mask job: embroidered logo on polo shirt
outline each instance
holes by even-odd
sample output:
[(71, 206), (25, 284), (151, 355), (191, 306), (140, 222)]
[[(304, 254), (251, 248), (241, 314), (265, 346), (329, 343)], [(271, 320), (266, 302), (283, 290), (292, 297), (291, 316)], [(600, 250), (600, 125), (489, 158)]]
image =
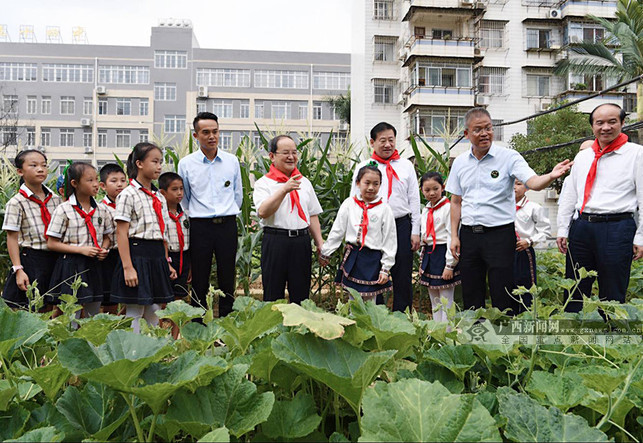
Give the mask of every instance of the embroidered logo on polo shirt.
[(229, 187), (231, 183), (228, 179), (224, 184), (225, 187)]
[(378, 220), (378, 216), (376, 215), (372, 215), (371, 214), (370, 219), (373, 222), (377, 222)]
[(492, 170), (490, 174), (493, 179), (494, 177), (494, 179), (499, 177), (499, 172), (496, 170)]
[(185, 219), (183, 222), (183, 226), (188, 230), (190, 225), (189, 220)]
[(98, 223), (99, 225), (103, 223), (103, 221), (102, 217), (98, 217)]

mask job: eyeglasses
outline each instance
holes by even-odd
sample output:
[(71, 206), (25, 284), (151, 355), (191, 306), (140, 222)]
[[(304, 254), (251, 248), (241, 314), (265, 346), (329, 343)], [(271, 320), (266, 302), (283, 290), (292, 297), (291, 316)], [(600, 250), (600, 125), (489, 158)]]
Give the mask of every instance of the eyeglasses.
[(493, 128), (492, 126), (488, 126), (484, 128), (477, 128), (471, 131), (474, 135), (479, 135), (483, 133), (483, 132), (487, 133), (491, 133), (493, 132)]
[(287, 157), (287, 156), (291, 156), (295, 157), (298, 156), (299, 152), (297, 151), (285, 151), (283, 152), (275, 152), (275, 154), (283, 155)]

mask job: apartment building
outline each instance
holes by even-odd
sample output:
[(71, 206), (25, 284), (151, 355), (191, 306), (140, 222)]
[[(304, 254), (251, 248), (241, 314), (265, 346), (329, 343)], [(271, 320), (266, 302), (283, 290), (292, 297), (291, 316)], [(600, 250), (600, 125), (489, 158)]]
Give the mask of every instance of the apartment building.
[(245, 135), (258, 143), (259, 137), (255, 123), (263, 130), (286, 131), (297, 137), (301, 134), (316, 134), (326, 141), (332, 129), (335, 138), (346, 137), (347, 125), (340, 121), (324, 98), (346, 93), (350, 82), (350, 54), (211, 49), (199, 47), (192, 25), (188, 20), (164, 20), (151, 29), (150, 45), (146, 47), (75, 44), (0, 42), (0, 84), (3, 109), (8, 110), (17, 118), (15, 125), (3, 126), (0, 140), (11, 151), (19, 147), (33, 147), (44, 150), (51, 160), (85, 160), (100, 165), (114, 160), (114, 154), (124, 159), (134, 144), (157, 136), (168, 146), (182, 142), (191, 129), (192, 118), (200, 111), (214, 112), (220, 119), (220, 148), (233, 151)]

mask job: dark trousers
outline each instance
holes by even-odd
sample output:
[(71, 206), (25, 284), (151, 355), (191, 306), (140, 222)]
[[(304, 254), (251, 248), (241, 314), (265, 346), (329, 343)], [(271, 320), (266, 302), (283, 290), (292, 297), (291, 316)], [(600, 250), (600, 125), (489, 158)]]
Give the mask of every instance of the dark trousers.
[(264, 301), (274, 301), (285, 297), (285, 288), (287, 283), (290, 302), (299, 304), (309, 297), (311, 282), (312, 250), (310, 236), (306, 234), (291, 238), (287, 234), (264, 231), (262, 242), (261, 264), (263, 289), (264, 293), (263, 297)]
[(518, 311), (518, 304), (509, 295), (514, 287), (514, 256), (516, 244), (516, 238), (514, 224), (513, 223), (492, 228), (484, 228), (484, 232), (475, 233), (471, 226), (463, 225), (460, 230), (461, 254), (459, 262), (462, 282), (462, 292), (465, 309), (477, 309), (485, 306), (486, 284), (488, 275), (489, 290), (493, 306), (501, 310), (510, 308), (515, 315)]
[[(633, 242), (636, 230), (636, 224), (633, 218), (618, 221), (602, 222), (590, 222), (579, 218), (573, 221), (570, 228), (568, 239), (569, 243), (566, 259), (566, 278), (576, 279), (577, 268), (583, 267), (588, 270), (595, 270), (598, 274), (599, 298), (603, 300), (612, 300), (624, 302), (629, 281), (633, 254)], [(594, 278), (585, 278), (580, 283), (572, 295), (572, 299), (565, 309), (570, 312), (579, 312), (582, 308), (582, 295), (590, 296)]]
[[(411, 249), (411, 234), (412, 228), (411, 221), (411, 217), (407, 215), (396, 219), (397, 247), (397, 252), (395, 258), (395, 264), (390, 270), (393, 283), (393, 311), (404, 311), (407, 307), (410, 309), (413, 303), (412, 278), (413, 262), (413, 253)], [(379, 296), (377, 303), (380, 303)]]
[(196, 300), (191, 301), (195, 305), (206, 307), (206, 296), (208, 292), (213, 257), (213, 253), (216, 259), (218, 287), (227, 296), (219, 298), (219, 317), (225, 316), (231, 312), (234, 300), (236, 273), (236, 255), (238, 243), (236, 217), (231, 216), (220, 218), (190, 218), (190, 251), (192, 271), (192, 281), (193, 295)]

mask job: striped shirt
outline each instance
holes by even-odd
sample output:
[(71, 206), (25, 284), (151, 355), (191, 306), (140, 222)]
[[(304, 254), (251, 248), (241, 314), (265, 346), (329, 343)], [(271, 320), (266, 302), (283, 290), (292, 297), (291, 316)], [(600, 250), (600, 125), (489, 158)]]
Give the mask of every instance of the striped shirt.
[[(73, 193), (67, 201), (60, 204), (54, 212), (47, 232), (47, 236), (58, 238), (62, 242), (66, 244), (80, 247), (85, 246), (94, 246), (94, 244), (87, 225), (83, 217), (75, 210), (73, 206), (78, 206), (76, 197)], [(113, 232), (113, 221), (111, 213), (106, 209), (105, 205), (98, 205), (94, 199), (90, 198), (91, 207), (96, 209), (91, 218), (94, 227), (96, 231), (96, 238), (100, 246), (104, 236)]]
[[(175, 221), (171, 219), (167, 224), (168, 250), (171, 252), (179, 252), (180, 250), (178, 231)], [(190, 240), (189, 231), (189, 219), (187, 211), (183, 211), (179, 221), (183, 233), (184, 243), (183, 251), (187, 251), (189, 248), (189, 238)], [(180, 204), (176, 206), (179, 213), (183, 210), (182, 209)]]
[(158, 189), (152, 185), (152, 191), (162, 204), (162, 215), (166, 227), (165, 232), (161, 232), (158, 219), (153, 207), (153, 199), (141, 190), (142, 185), (135, 180), (131, 180), (131, 185), (126, 187), (117, 197), (116, 201), (115, 220), (129, 222), (128, 238), (134, 238), (146, 240), (152, 240), (167, 241), (167, 226), (171, 221), (168, 212), (167, 204), (165, 199)]

